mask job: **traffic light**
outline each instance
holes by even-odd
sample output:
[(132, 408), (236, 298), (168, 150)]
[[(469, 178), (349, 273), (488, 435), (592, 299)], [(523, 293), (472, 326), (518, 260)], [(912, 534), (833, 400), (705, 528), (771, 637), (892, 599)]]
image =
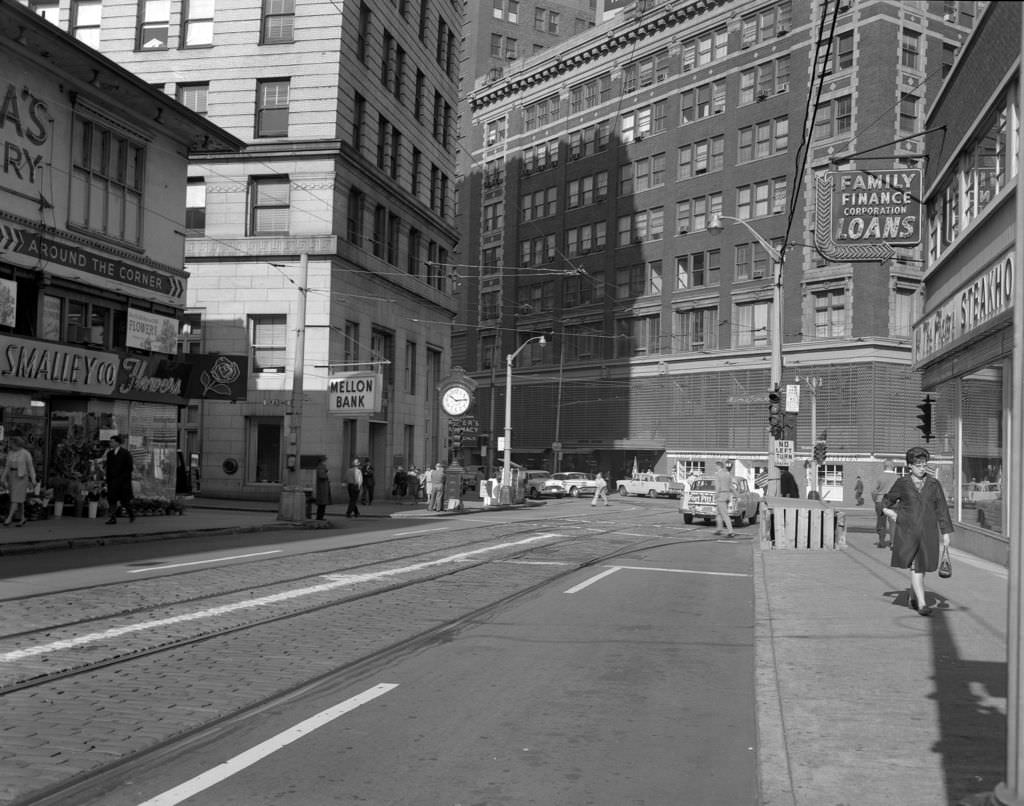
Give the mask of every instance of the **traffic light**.
[(783, 439), (785, 426), (782, 396), (777, 385), (769, 393), (769, 430), (773, 439), (778, 440)]
[(797, 422), (798, 414), (794, 412), (784, 412), (783, 416), (784, 420), (783, 433), (783, 439), (796, 442), (797, 436)]
[(820, 441), (815, 443), (813, 454), (815, 463), (823, 464), (827, 456), (827, 446), (825, 442)]
[(930, 395), (926, 395), (923, 401), (917, 407), (921, 412), (917, 417), (920, 422), (917, 428), (922, 434), (925, 441), (928, 442), (933, 439), (932, 426), (933, 400)]

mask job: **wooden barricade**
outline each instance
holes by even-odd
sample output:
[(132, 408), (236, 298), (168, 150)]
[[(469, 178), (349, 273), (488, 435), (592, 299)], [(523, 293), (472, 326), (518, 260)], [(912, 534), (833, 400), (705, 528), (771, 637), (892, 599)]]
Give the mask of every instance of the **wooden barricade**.
[(846, 546), (845, 513), (826, 506), (816, 501), (798, 501), (794, 499), (775, 498), (765, 500), (766, 511), (760, 521), (760, 540), (762, 549), (840, 549)]

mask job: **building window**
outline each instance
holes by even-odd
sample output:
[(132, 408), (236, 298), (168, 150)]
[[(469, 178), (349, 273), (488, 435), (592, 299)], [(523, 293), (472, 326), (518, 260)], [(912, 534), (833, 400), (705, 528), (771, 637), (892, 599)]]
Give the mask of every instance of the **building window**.
[(262, 44), (290, 43), (294, 41), (294, 27), (295, 9), (294, 0), (264, 0), (262, 15)]
[(358, 188), (351, 188), (348, 195), (347, 212), (347, 239), (350, 243), (361, 245), (364, 232), (364, 218), (365, 196)]
[(755, 302), (751, 303), (736, 304), (734, 308), (733, 327), (733, 346), (737, 347), (750, 346), (767, 346), (770, 342), (770, 318), (771, 306), (770, 302)]
[[(356, 46), (356, 55), (358, 60), (365, 64), (367, 57), (371, 25), (372, 13), (370, 9), (364, 1), (360, 5), (357, 37)], [(423, 0), (421, 22), (421, 33), (420, 38), (423, 39), (423, 28), (427, 0)]]
[(918, 116), (919, 98), (911, 94), (903, 94), (900, 99), (899, 126), (901, 132), (914, 132), (918, 131)]
[(814, 135), (816, 140), (824, 139), (846, 135), (850, 133), (852, 126), (852, 96), (846, 95), (820, 104), (817, 109)]
[[(1003, 406), (1004, 387), (1002, 366), (990, 365), (962, 379), (958, 395), (954, 386), (948, 397), (958, 397), (961, 402), (962, 455), (961, 476), (962, 500), (962, 520), (993, 532), (1005, 534), (1003, 512), (1005, 493), (1002, 459), (1007, 449), (1004, 427), (1005, 418)], [(939, 438), (939, 445), (944, 444), (951, 428), (938, 417), (933, 429)]]
[(100, 0), (78, 0), (72, 4), (72, 24), (71, 33), (79, 40), (97, 50), (100, 48), (102, 5)]
[(718, 310), (717, 306), (710, 307), (676, 312), (675, 349), (681, 352), (697, 352), (718, 349)]
[(176, 94), (178, 102), (195, 112), (205, 116), (208, 112), (207, 104), (209, 83), (196, 83), (194, 84), (179, 84), (176, 89)]
[(913, 330), (913, 324), (919, 316), (917, 301), (918, 297), (916, 287), (899, 285), (893, 290), (892, 301), (892, 310), (890, 320), (890, 335), (899, 338), (910, 338)]
[(168, 48), (168, 43), (170, 19), (170, 0), (142, 0), (140, 4), (136, 47), (140, 50), (162, 50)]
[(122, 135), (79, 116), (75, 121), (69, 217), (71, 225), (132, 244), (140, 243), (141, 232), (143, 173), (146, 157), (144, 148)]
[(406, 341), (405, 350), (404, 375), (404, 390), (407, 395), (416, 395), (417, 362), (417, 346), (415, 342), (411, 341)]
[(213, 44), (215, 0), (186, 0), (183, 9), (183, 22), (181, 38), (182, 47), (198, 47), (209, 46)]
[(662, 352), (660, 344), (660, 319), (659, 315), (620, 319), (616, 321), (616, 357), (627, 357), (631, 355), (653, 354)]
[(907, 28), (902, 29), (901, 44), (901, 65), (912, 70), (918, 70), (920, 66), (920, 43), (921, 33)]
[(359, 351), (360, 327), (357, 322), (350, 321), (346, 321), (344, 326), (343, 349), (342, 355), (343, 365), (347, 371), (356, 368), (359, 364)]
[(256, 137), (283, 137), (288, 135), (289, 98), (290, 81), (286, 79), (274, 79), (257, 81)]
[(407, 243), (407, 273), (416, 277), (420, 272), (422, 244), (422, 233), (414, 228), (409, 231)]
[(841, 287), (818, 289), (811, 292), (811, 303), (813, 307), (813, 333), (815, 338), (834, 338), (846, 336), (848, 332), (847, 322), (848, 314), (845, 289)]
[(684, 125), (710, 116), (724, 112), (726, 99), (726, 85), (724, 80), (716, 81), (683, 91), (680, 96), (680, 123)]
[(250, 338), (252, 346), (252, 364), (254, 372), (281, 373), (285, 371), (287, 346), (287, 317), (283, 314), (249, 315)]
[(713, 249), (706, 252), (697, 252), (676, 257), (676, 285), (678, 290), (715, 286), (719, 284), (721, 254), (719, 249)]
[(252, 178), (250, 184), (251, 214), (250, 235), (285, 235), (289, 234), (290, 184), (288, 177), (275, 176), (271, 177)]
[(186, 236), (201, 236), (205, 234), (206, 209), (206, 184), (203, 178), (188, 178), (186, 194), (186, 216), (185, 220)]

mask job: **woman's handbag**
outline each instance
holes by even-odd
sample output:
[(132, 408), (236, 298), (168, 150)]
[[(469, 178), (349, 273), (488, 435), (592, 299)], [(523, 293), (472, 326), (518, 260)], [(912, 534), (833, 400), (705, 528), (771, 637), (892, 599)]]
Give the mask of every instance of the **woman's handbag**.
[(948, 547), (944, 546), (942, 551), (938, 571), (938, 576), (941, 578), (948, 578), (952, 576), (952, 567), (948, 551)]

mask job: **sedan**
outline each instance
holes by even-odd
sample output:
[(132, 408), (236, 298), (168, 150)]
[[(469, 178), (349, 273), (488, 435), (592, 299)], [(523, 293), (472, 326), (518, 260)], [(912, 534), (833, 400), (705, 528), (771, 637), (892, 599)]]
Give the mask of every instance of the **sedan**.
[(544, 485), (541, 490), (542, 495), (551, 495), (559, 498), (567, 495), (578, 498), (582, 495), (593, 495), (597, 488), (597, 482), (592, 474), (577, 472), (564, 472), (554, 474)]

